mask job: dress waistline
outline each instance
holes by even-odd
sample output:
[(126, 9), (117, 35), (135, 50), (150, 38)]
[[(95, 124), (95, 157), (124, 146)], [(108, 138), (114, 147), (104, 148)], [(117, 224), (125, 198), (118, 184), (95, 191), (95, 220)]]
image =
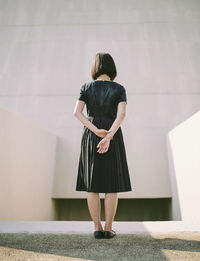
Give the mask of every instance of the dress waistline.
[(95, 116), (88, 116), (86, 117), (90, 120), (97, 119), (106, 119), (115, 120), (115, 117), (108, 116), (104, 115), (100, 116), (102, 115), (99, 115)]

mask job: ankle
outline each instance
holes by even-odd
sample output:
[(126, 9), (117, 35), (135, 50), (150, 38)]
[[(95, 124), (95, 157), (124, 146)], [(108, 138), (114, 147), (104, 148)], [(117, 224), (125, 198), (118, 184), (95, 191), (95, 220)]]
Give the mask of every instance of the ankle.
[(112, 231), (112, 225), (105, 225), (104, 230), (107, 231)]
[(102, 231), (103, 229), (102, 225), (100, 224), (95, 224), (95, 231)]

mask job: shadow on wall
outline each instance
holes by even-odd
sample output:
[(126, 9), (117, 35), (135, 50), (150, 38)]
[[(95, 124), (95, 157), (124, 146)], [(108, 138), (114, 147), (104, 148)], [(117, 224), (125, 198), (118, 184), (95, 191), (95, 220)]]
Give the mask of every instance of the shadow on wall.
[(24, 119), (16, 113), (10, 112), (0, 107), (0, 122), (1, 126), (0, 131), (0, 194), (1, 201), (0, 208), (0, 220), (54, 220), (54, 214), (51, 196), (56, 152), (57, 140), (56, 136), (33, 123)]
[[(115, 221), (167, 221), (171, 220), (171, 198), (161, 198), (157, 199), (119, 199), (117, 211), (115, 218)], [(61, 221), (90, 221), (91, 219), (88, 208), (86, 199), (54, 199), (55, 211), (55, 216), (56, 220)], [(105, 220), (104, 206), (104, 202), (102, 198), (101, 200), (102, 220)]]

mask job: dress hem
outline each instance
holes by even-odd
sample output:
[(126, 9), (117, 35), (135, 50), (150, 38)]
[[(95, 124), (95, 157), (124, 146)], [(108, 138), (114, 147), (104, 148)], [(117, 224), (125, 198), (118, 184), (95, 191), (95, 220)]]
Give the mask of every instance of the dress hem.
[(129, 192), (133, 190), (132, 189), (128, 190), (124, 190), (110, 191), (109, 192), (105, 191), (92, 191), (86, 190), (76, 189), (76, 191), (86, 192), (101, 193), (120, 193), (121, 191), (121, 193), (125, 192)]

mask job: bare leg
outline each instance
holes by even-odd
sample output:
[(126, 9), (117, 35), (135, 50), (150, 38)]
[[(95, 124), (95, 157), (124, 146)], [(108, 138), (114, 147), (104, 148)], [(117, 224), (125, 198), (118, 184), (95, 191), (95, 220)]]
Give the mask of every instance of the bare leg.
[(105, 213), (105, 221), (106, 221), (105, 225), (104, 230), (108, 231), (112, 231), (112, 223), (114, 219), (116, 213), (118, 201), (118, 197), (117, 193), (107, 193), (106, 192), (104, 201)]
[(101, 223), (101, 204), (100, 200), (99, 193), (88, 192), (87, 195), (87, 202), (90, 214), (92, 219), (94, 223), (95, 229), (95, 231), (99, 230), (103, 230)]

